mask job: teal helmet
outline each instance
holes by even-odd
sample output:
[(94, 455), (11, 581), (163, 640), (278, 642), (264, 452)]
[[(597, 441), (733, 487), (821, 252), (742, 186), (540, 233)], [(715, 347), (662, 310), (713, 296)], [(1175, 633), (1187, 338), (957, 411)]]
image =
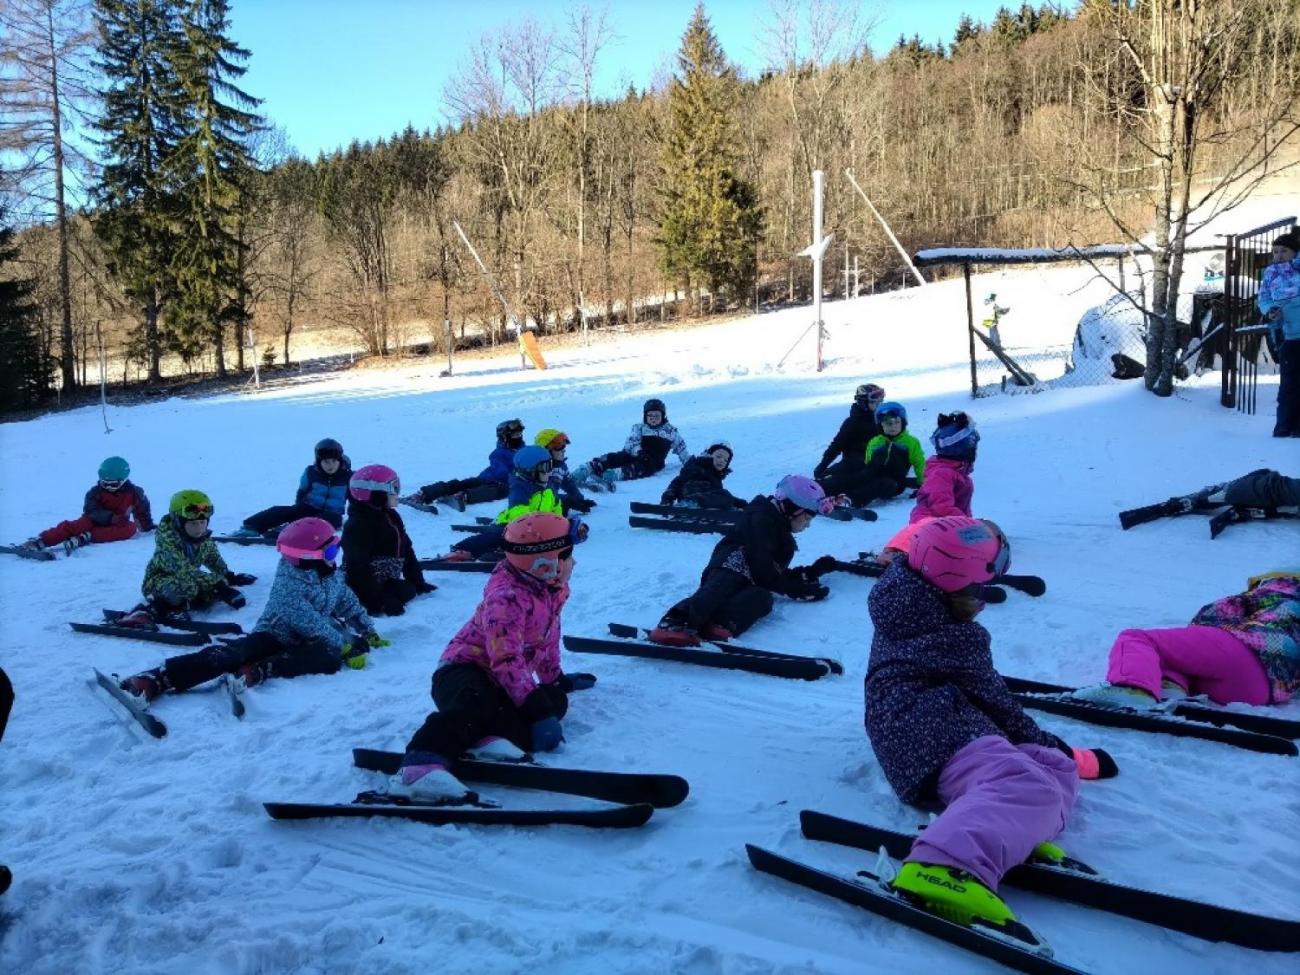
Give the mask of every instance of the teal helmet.
[(99, 481), (122, 482), (128, 479), (130, 475), (130, 468), (128, 462), (120, 456), (112, 456), (107, 458), (99, 465), (98, 472)]

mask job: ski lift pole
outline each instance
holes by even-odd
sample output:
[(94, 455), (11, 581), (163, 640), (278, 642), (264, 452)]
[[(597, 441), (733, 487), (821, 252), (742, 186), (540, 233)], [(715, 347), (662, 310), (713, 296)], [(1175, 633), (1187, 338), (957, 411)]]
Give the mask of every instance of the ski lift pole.
[(458, 222), (453, 219), (452, 224), (454, 228), (481, 271), (494, 294), (503, 307), (508, 320), (513, 326), (520, 345), (521, 369), (525, 364), (525, 358), (522, 343), (523, 326), (514, 313), (507, 299), (497, 283), (496, 279), (486, 266)]
[(894, 235), (888, 224), (874, 206), (857, 182), (851, 169), (846, 169), (845, 174), (849, 181), (861, 196), (877, 220), (881, 225), (890, 241), (901, 256), (920, 286), (925, 286), (927, 283), (915, 266), (910, 257)]

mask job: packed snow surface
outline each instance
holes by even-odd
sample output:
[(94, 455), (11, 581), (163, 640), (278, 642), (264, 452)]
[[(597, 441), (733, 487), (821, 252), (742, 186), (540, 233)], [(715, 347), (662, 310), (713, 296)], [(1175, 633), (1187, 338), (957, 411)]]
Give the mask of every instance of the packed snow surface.
[[(233, 720), (223, 694), (197, 691), (155, 705), (171, 735), (152, 741), (87, 682), (92, 667), (125, 674), (162, 662), (163, 647), (72, 633), (66, 623), (133, 605), (154, 540), (148, 535), (42, 564), (7, 558), (0, 566), (0, 658), (17, 688), (17, 704), (0, 752), (1, 860), (15, 869), (15, 886), (1, 901), (0, 971), (18, 973), (726, 973), (994, 972), (998, 967), (911, 930), (751, 870), (742, 849), (747, 840), (851, 876), (873, 858), (799, 837), (801, 807), (911, 830), (922, 817), (892, 796), (862, 732), (862, 681), (872, 636), (865, 601), (871, 580), (834, 574), (825, 603), (784, 601), (744, 638), (752, 645), (841, 658), (846, 675), (810, 683), (625, 658), (565, 654), (565, 669), (596, 671), (597, 687), (573, 696), (563, 749), (546, 761), (585, 768), (677, 772), (691, 780), (691, 798), (636, 830), (472, 828), (357, 820), (275, 823), (262, 812), (262, 801), (345, 801), (380, 778), (350, 767), (353, 746), (401, 749), (431, 706), (428, 679), (447, 640), (473, 610), (485, 576), (430, 573), (439, 590), (378, 627), (393, 642), (365, 670), (267, 683), (249, 691), (247, 719)], [(532, 433), (555, 426), (572, 436), (571, 462), (620, 447), (646, 396), (659, 396), (694, 451), (722, 437), (737, 448), (729, 488), (746, 497), (769, 491), (782, 474), (812, 470), (860, 382), (875, 381), (908, 407), (912, 429), (925, 440), (939, 411), (971, 410), (983, 435), (976, 474), (975, 513), (999, 521), (1013, 541), (1013, 570), (1045, 576), (1050, 591), (1037, 601), (1017, 593), (982, 616), (1004, 673), (1071, 684), (1100, 681), (1112, 637), (1126, 626), (1182, 626), (1204, 602), (1243, 589), (1249, 575), (1300, 559), (1296, 522), (1237, 525), (1211, 543), (1204, 518), (1191, 515), (1120, 532), (1116, 512), (1266, 466), (1297, 473), (1296, 443), (1268, 437), (1277, 378), (1264, 375), (1255, 417), (1219, 407), (1217, 376), (1200, 377), (1162, 401), (1131, 383), (970, 400), (962, 283), (956, 282), (827, 305), (828, 369), (814, 374), (811, 334), (777, 367), (810, 320), (800, 308), (700, 329), (601, 338), (589, 347), (547, 348), (548, 372), (520, 371), (514, 353), (458, 364), (454, 378), (438, 378), (439, 364), (277, 383), (258, 392), (109, 409), (110, 435), (93, 408), (0, 427), (8, 476), (0, 507), (5, 540), (18, 540), (77, 512), (103, 456), (123, 454), (160, 515), (173, 491), (194, 486), (213, 496), (219, 533), (265, 505), (288, 502), (317, 438), (341, 439), (355, 465), (389, 463), (409, 487), (483, 468), (497, 421), (519, 415)], [(1245, 752), (1215, 743), (1102, 728), (1044, 715), (1038, 720), (1073, 744), (1107, 748), (1121, 765), (1118, 779), (1086, 784), (1061, 843), (1115, 879), (1251, 911), (1297, 917), (1300, 760)], [(565, 632), (601, 636), (610, 620), (652, 625), (666, 607), (693, 589), (714, 538), (629, 529), (628, 501), (657, 501), (677, 461), (662, 475), (598, 496), (563, 622)], [(1208, 942), (1007, 888), (1008, 899), (1068, 963), (1093, 972), (1294, 972), (1297, 959)], [(980, 275), (976, 287), (1014, 305), (1019, 326), (1067, 346), (1081, 312), (1106, 296), (1087, 268)], [(878, 548), (907, 518), (907, 500), (881, 505), (878, 523), (819, 521), (800, 537), (801, 560)], [(213, 613), (251, 625), (264, 602), (278, 557), (272, 549), (225, 547), (232, 569), (258, 574), (246, 610)], [(460, 516), (402, 511), (422, 556), (446, 551)]]

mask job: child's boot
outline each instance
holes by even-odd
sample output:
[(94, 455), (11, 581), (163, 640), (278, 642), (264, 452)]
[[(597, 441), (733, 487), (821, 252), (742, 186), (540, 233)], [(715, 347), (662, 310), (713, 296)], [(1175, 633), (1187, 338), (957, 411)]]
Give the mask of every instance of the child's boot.
[(164, 668), (159, 667), (122, 679), (119, 684), (120, 688), (137, 699), (141, 705), (147, 705), (168, 689), (169, 685)]
[(63, 546), (66, 554), (71, 555), (73, 551), (79, 548), (90, 544), (92, 540), (90, 532), (85, 532), (72, 536), (63, 542)]
[(16, 546), (21, 549), (35, 551), (42, 551), (48, 548), (40, 536), (36, 536)]
[(699, 635), (685, 624), (679, 621), (665, 619), (660, 621), (659, 625), (649, 633), (649, 641), (669, 646), (690, 647), (698, 647), (701, 643)]
[(490, 735), (475, 744), (466, 752), (470, 757), (477, 760), (510, 763), (519, 763), (528, 761), (530, 756), (507, 739)]
[(949, 866), (921, 864), (915, 861), (905, 861), (892, 883), (893, 888), (918, 900), (930, 911), (946, 919), (968, 927), (977, 919), (999, 927), (1016, 920), (1015, 915), (1000, 897), (969, 873)]
[(387, 792), (389, 796), (406, 799), (418, 803), (441, 805), (470, 804), (477, 801), (478, 796), (448, 770), (449, 763), (441, 756), (434, 753), (418, 752), (409, 752), (404, 756), (401, 769), (389, 779)]
[(1077, 689), (1070, 696), (1076, 699), (1097, 705), (1104, 708), (1150, 710), (1158, 706), (1156, 698), (1148, 692), (1138, 688), (1122, 685), (1105, 683)]

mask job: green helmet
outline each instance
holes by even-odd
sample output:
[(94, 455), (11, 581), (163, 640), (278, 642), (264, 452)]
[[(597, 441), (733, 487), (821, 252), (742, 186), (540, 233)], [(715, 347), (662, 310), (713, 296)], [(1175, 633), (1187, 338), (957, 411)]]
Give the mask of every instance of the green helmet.
[(169, 512), (183, 520), (196, 520), (200, 518), (210, 518), (214, 510), (211, 500), (204, 492), (192, 489), (186, 489), (178, 492), (172, 496), (169, 506)]
[(98, 477), (100, 481), (120, 482), (129, 479), (130, 469), (128, 462), (120, 456), (112, 456), (107, 458), (98, 467)]

